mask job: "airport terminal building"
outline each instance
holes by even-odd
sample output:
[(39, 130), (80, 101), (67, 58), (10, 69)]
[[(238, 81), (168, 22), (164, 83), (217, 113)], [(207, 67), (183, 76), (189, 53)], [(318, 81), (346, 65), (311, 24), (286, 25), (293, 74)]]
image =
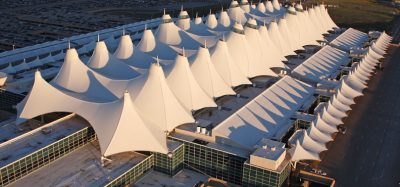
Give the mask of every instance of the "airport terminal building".
[(183, 8), (177, 18), (172, 18), (166, 11), (161, 18), (131, 24), (56, 41), (0, 53), (0, 95), (1, 110), (7, 111), (10, 117), (1, 122), (0, 157), (0, 186), (42, 185), (47, 184), (75, 186), (122, 186), (133, 185), (152, 172), (159, 172), (173, 177), (186, 169), (239, 186), (282, 186), (288, 184), (289, 177), (297, 162), (305, 160), (321, 160), (320, 153), (327, 150), (326, 144), (334, 139), (332, 135), (337, 133), (351, 110), (355, 98), (361, 96), (375, 70), (385, 56), (391, 37), (384, 32), (365, 33), (352, 28), (342, 29), (334, 23), (323, 3), (306, 9), (300, 4), (283, 8), (276, 0), (250, 4), (245, 0), (239, 2), (233, 1), (228, 9), (203, 17), (191, 18)]

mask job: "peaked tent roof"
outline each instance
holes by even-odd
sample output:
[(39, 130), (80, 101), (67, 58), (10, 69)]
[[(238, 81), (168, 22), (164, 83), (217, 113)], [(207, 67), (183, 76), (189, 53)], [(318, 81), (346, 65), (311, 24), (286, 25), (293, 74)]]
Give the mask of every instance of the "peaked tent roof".
[(204, 46), (205, 47), (199, 47), (197, 53), (191, 61), (192, 61), (190, 68), (196, 80), (204, 91), (211, 97), (217, 98), (226, 95), (234, 95), (235, 93), (230, 86), (225, 83), (223, 79), (219, 74), (214, 66), (214, 64), (211, 60), (211, 57), (208, 49)]
[(189, 64), (187, 57), (183, 54), (179, 54), (176, 58), (174, 66), (170, 73), (167, 76), (167, 82), (169, 87), (176, 97), (185, 108), (190, 111), (195, 111), (203, 108), (210, 107), (216, 107), (216, 105), (209, 95), (207, 95), (199, 85), (193, 75), (190, 69)]
[(56, 77), (50, 82), (58, 88), (62, 88), (74, 92), (82, 94), (82, 96), (88, 96), (86, 97), (96, 98), (100, 100), (108, 101), (112, 101), (117, 99), (119, 95), (116, 95), (106, 88), (96, 77), (103, 77), (89, 68), (80, 60), (78, 54), (76, 50), (72, 48), (67, 50), (64, 62)]
[(233, 0), (230, 5), (229, 9), (228, 10), (228, 14), (231, 19), (239, 23), (245, 23), (247, 20), (245, 13), (245, 11), (239, 7), (239, 5), (237, 1)]
[(268, 56), (269, 63), (273, 64), (272, 65), (272, 67), (279, 67), (284, 68), (286, 67), (283, 63), (282, 61), (286, 60), (286, 59), (279, 49), (278, 49), (272, 41), (269, 35), (268, 29), (267, 28), (264, 23), (264, 25), (261, 25), (259, 28), (260, 37), (262, 42), (261, 43), (264, 47), (265, 50), (262, 52), (266, 55), (264, 56)]
[(249, 46), (250, 49), (249, 54), (249, 58), (251, 66), (252, 66), (260, 71), (258, 74), (261, 75), (266, 75), (275, 77), (276, 75), (277, 74), (270, 69), (274, 67), (272, 63), (268, 63), (271, 57), (268, 56), (264, 53), (267, 49), (265, 45), (263, 45), (256, 21), (253, 19), (248, 19), (250, 20), (246, 23), (245, 32), (245, 37)]
[[(247, 39), (249, 39), (249, 33), (246, 37), (242, 25), (235, 23), (233, 30), (229, 34), (226, 41), (228, 48), (230, 54), (231, 54), (232, 58), (245, 76), (250, 78), (262, 75), (276, 75), (272, 71), (267, 68), (267, 64), (263, 62), (261, 58), (260, 47), (261, 47), (258, 42), (253, 45), (257, 44), (259, 46), (252, 46)], [(253, 43), (255, 41), (251, 38)], [(256, 29), (254, 31), (258, 33)], [(259, 51), (253, 51), (257, 49)]]
[(122, 61), (131, 66), (144, 69), (149, 69), (150, 65), (154, 60), (154, 58), (136, 48), (133, 44), (130, 36), (128, 35), (124, 35), (122, 36), (121, 37), (120, 42), (114, 54), (115, 57), (121, 61)]
[(137, 45), (137, 49), (148, 54), (153, 57), (159, 57), (160, 59), (169, 60), (174, 60), (176, 55), (176, 51), (174, 50), (166, 44), (156, 41), (152, 31), (148, 29), (145, 29), (143, 33), (142, 37), (140, 41)]
[(176, 24), (180, 29), (184, 30), (186, 30), (190, 29), (191, 23), (190, 18), (187, 12), (182, 9), (181, 10), (178, 16), (178, 21), (177, 19)]
[(284, 56), (286, 56), (292, 53), (290, 52), (288, 52), (288, 48), (287, 44), (283, 38), (279, 29), (278, 25), (276, 21), (272, 21), (269, 25), (268, 30), (270, 39), (271, 39), (275, 47), (276, 46), (280, 51), (280, 53)]
[(301, 129), (301, 137), (299, 139), (301, 143), (302, 146), (308, 150), (309, 150), (316, 153), (321, 153), (323, 151), (327, 150), (326, 145), (325, 147), (324, 143), (321, 143), (314, 140), (310, 137), (308, 136), (307, 131), (303, 129), (302, 131)]
[(319, 154), (305, 149), (300, 143), (297, 139), (296, 146), (289, 151), (292, 157), (291, 159), (292, 161), (309, 160), (320, 160)]
[[(180, 103), (169, 87), (165, 78), (162, 68), (158, 63), (153, 63), (150, 67), (147, 79), (141, 89), (138, 93), (133, 99), (134, 103), (140, 111), (141, 114), (145, 119), (153, 124), (155, 124), (161, 129), (168, 131), (172, 131), (176, 127), (183, 124), (195, 122), (189, 110), (185, 109)], [(135, 85), (133, 85), (128, 88), (128, 92), (131, 89), (135, 89)]]
[(157, 30), (155, 34), (155, 38), (159, 41), (163, 43), (181, 48), (183, 47), (187, 49), (197, 49), (197, 47), (201, 44), (192, 38), (173, 23), (172, 19), (168, 14), (164, 14), (162, 18), (162, 21)]
[(315, 140), (321, 143), (326, 143), (333, 140), (333, 137), (332, 139), (331, 135), (324, 133), (318, 129), (315, 125), (314, 121), (312, 121), (310, 126), (307, 130), (308, 136)]
[(139, 76), (140, 74), (122, 62), (108, 52), (107, 47), (103, 41), (99, 41), (96, 45), (95, 49), (92, 55), (87, 64), (88, 66), (97, 72), (98, 72), (108, 77), (113, 79), (120, 80), (132, 79)]
[(329, 124), (323, 119), (322, 120), (320, 113), (319, 115), (318, 113), (317, 118), (315, 121), (315, 125), (320, 131), (325, 133), (330, 134), (337, 132), (338, 132), (337, 127)]
[[(132, 104), (129, 98), (129, 94), (127, 92), (123, 98), (112, 102), (100, 103), (92, 101), (84, 100), (72, 96), (70, 92), (59, 90), (48, 83), (41, 77), (40, 72), (35, 72), (35, 79), (33, 88), (28, 95), (18, 106), (18, 121), (35, 117), (39, 115), (58, 111), (69, 112), (73, 112), (84, 118), (93, 126), (98, 138), (102, 155), (107, 156), (121, 152), (142, 150), (159, 152), (163, 153), (167, 153), (165, 135), (162, 130), (144, 123)], [(138, 144), (143, 141), (148, 142), (154, 142), (151, 144)], [(48, 102), (41, 102), (42, 98), (46, 98)], [(132, 134), (138, 134), (133, 137)], [(137, 131), (138, 128), (142, 131)], [(111, 114), (109, 111), (113, 111)]]
[(287, 23), (286, 18), (281, 18), (278, 23), (278, 27), (282, 37), (285, 43), (287, 44), (285, 50), (286, 48), (285, 53), (288, 55), (295, 55), (297, 54), (293, 51), (297, 50), (296, 46), (294, 45), (295, 39), (294, 41), (293, 36), (290, 31)]
[(240, 6), (244, 11), (245, 12), (247, 13), (250, 12), (250, 5), (248, 1), (246, 0), (241, 0), (240, 5)]
[(241, 71), (236, 63), (232, 58), (228, 50), (227, 44), (224, 40), (219, 40), (216, 45), (212, 48), (211, 53), (211, 59), (217, 71), (228, 85), (232, 87), (235, 87), (240, 85), (251, 84), (251, 83)]
[(218, 22), (214, 13), (213, 15), (210, 10), (210, 14), (208, 14), (206, 21), (206, 23), (205, 23), (207, 27), (211, 29), (215, 29), (217, 27), (218, 23)]

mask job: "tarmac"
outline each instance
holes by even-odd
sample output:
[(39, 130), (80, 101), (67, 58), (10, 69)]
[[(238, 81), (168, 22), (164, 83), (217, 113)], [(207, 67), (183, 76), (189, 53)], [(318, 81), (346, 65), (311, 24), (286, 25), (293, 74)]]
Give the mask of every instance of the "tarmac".
[(317, 167), (326, 172), (331, 177), (336, 179), (336, 186), (340, 187), (355, 186), (400, 186), (400, 99), (399, 95), (400, 91), (400, 52), (400, 47), (392, 46), (389, 50), (389, 53), (384, 61), (384, 70), (378, 70), (369, 83), (368, 87), (363, 96), (356, 99), (356, 105), (352, 105), (352, 110), (349, 116), (343, 121), (347, 129), (346, 134), (337, 134), (335, 141), (328, 146), (328, 151), (323, 154), (322, 161)]

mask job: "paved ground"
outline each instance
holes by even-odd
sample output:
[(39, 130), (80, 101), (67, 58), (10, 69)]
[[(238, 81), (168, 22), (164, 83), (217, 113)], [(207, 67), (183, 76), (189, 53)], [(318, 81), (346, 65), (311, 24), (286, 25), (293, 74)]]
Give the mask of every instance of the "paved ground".
[(369, 83), (369, 87), (364, 96), (357, 99), (356, 103), (350, 115), (344, 122), (348, 128), (346, 135), (338, 135), (335, 141), (330, 145), (329, 149), (324, 155), (323, 160), (319, 165), (319, 167), (337, 180), (337, 186), (400, 186), (400, 96), (400, 47), (391, 49), (391, 57), (386, 60), (384, 71), (379, 71)]

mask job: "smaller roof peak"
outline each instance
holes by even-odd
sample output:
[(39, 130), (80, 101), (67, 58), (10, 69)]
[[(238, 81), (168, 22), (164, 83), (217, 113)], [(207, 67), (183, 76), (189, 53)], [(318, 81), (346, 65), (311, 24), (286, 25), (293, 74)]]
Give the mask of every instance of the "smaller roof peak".
[(185, 52), (185, 48), (183, 46), (182, 51), (182, 56), (186, 56)]

